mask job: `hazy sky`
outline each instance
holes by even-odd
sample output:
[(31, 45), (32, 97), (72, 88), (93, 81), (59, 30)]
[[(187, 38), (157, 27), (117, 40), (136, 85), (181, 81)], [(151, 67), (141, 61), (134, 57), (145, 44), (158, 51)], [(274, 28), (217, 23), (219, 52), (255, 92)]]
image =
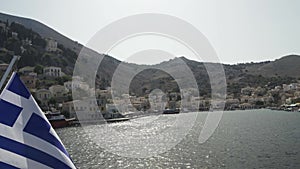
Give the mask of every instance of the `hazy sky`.
[[(209, 0), (205, 1), (195, 0), (186, 0), (188, 1), (176, 0), (114, 0), (88, 0), (84, 1), (74, 0), (51, 0), (46, 1), (36, 0), (28, 0), (24, 1), (16, 0), (0, 0), (0, 11), (6, 13), (35, 19), (51, 27), (72, 39), (84, 44), (99, 30), (106, 25), (121, 18), (135, 14), (146, 13), (160, 13), (175, 16), (184, 20), (190, 23), (199, 29), (208, 39), (215, 49), (222, 63), (233, 63), (268, 60), (273, 60), (287, 54), (300, 54), (300, 1), (296, 0)], [(122, 56), (113, 56), (122, 60)]]

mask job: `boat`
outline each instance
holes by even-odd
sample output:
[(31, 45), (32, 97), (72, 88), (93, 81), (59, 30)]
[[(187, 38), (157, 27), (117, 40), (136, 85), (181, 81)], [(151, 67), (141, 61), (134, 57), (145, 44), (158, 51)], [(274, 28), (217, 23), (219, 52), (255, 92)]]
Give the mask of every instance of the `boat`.
[(119, 110), (111, 110), (107, 111), (105, 114), (104, 112), (104, 117), (107, 123), (108, 121), (108, 123), (117, 122), (128, 121), (129, 119), (130, 118), (126, 117), (122, 114), (117, 111)]
[(59, 112), (55, 112), (47, 111), (45, 114), (48, 120), (53, 128), (60, 128), (69, 126), (75, 119), (76, 118), (66, 119), (64, 115)]
[(126, 117), (122, 117), (124, 118), (120, 118), (106, 119), (107, 124), (108, 123), (119, 122), (125, 121), (128, 121), (130, 119)]
[(165, 109), (163, 112), (163, 114), (179, 114), (180, 113), (180, 109)]
[(163, 114), (179, 114), (180, 112), (180, 108), (176, 108), (176, 101), (175, 101), (171, 99), (172, 100), (169, 100), (167, 104), (167, 108), (163, 111)]

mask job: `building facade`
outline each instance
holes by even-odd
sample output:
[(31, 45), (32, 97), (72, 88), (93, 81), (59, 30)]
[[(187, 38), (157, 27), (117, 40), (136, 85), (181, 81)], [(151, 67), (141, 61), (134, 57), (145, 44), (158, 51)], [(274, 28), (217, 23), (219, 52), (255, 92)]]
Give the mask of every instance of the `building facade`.
[(45, 67), (43, 70), (44, 76), (57, 77), (61, 77), (62, 75), (62, 73), (61, 68), (52, 66), (50, 67)]

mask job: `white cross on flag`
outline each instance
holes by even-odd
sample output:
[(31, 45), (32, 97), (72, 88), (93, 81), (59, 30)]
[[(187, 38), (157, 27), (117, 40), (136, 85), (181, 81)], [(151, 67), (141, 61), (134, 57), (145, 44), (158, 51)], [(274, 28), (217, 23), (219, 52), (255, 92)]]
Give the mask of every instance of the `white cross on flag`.
[(71, 169), (76, 168), (72, 162), (61, 141), (32, 96), (20, 79), (17, 73), (13, 73), (8, 83), (0, 96), (0, 169), (19, 169), (17, 168), (40, 169), (52, 168), (59, 169)]

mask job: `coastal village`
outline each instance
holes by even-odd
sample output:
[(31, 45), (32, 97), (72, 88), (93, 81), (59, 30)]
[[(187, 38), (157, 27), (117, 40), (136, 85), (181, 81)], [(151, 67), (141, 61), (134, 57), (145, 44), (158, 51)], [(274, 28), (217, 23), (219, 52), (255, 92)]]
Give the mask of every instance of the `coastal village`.
[(288, 1), (255, 1), (251, 0), (215, 1), (39, 1), (11, 1), (1, 1), (0, 25), (0, 169), (126, 169), (263, 169), (300, 169), (300, 21), (300, 0)]
[[(148, 110), (151, 106), (151, 110), (156, 111), (162, 110), (166, 108), (180, 108), (180, 99), (176, 99), (181, 96), (188, 97), (187, 99), (192, 108), (198, 105), (198, 110), (202, 111), (206, 111), (210, 109), (210, 98), (196, 97), (197, 89), (189, 89), (185, 90), (180, 93), (172, 92), (168, 94), (167, 98), (161, 98), (166, 96), (150, 94), (143, 97), (131, 96), (128, 94), (124, 94), (120, 97), (115, 97), (113, 103), (110, 86), (103, 90), (90, 88), (90, 87), (81, 77), (71, 77), (64, 74), (60, 67), (51, 66), (49, 67), (45, 67), (40, 71), (38, 72), (37, 67), (31, 67), (27, 66), (18, 70), (21, 78), (27, 87), (33, 94), (43, 111), (48, 112), (60, 111), (66, 118), (77, 118), (76, 112), (81, 112), (85, 113), (87, 119), (94, 119), (101, 114), (103, 117), (108, 119), (117, 116), (117, 110), (121, 110), (124, 113), (132, 112), (135, 110)], [(267, 108), (289, 110), (289, 111), (298, 110), (300, 106), (300, 83), (292, 83), (290, 84), (283, 84), (274, 88), (262, 87), (247, 87), (241, 89), (239, 98), (235, 98), (233, 94), (228, 94), (226, 99), (225, 110), (248, 109)], [(94, 90), (96, 95), (96, 104), (93, 98), (86, 98), (86, 105), (74, 106), (77, 100), (72, 100), (72, 89), (81, 90), (90, 93)], [(47, 44), (47, 50), (54, 52), (58, 49), (55, 42), (49, 39), (49, 47)], [(0, 65), (0, 71), (3, 73), (9, 65), (2, 62)], [(184, 110), (187, 111), (197, 111), (195, 110)], [(48, 87), (42, 87), (40, 86), (50, 86)]]
[[(82, 77), (73, 77), (69, 74), (63, 72), (63, 68), (55, 65), (51, 66), (34, 65), (36, 66), (25, 66), (18, 69), (21, 78), (33, 95), (42, 109), (46, 114), (50, 112), (53, 113), (57, 112), (67, 118), (78, 119), (78, 112), (82, 112), (82, 116), (88, 120), (100, 117), (107, 119), (111, 119), (120, 117), (136, 110), (141, 111), (150, 110), (153, 112), (160, 112), (166, 109), (179, 109), (181, 104), (181, 97), (185, 97), (188, 102), (184, 104), (185, 109), (180, 111), (188, 112), (191, 111), (207, 111), (217, 107), (212, 107), (210, 97), (206, 95), (202, 96), (197, 96), (198, 89), (191, 88), (183, 90), (179, 92), (175, 92), (171, 90), (164, 95), (153, 94), (152, 90), (146, 90), (143, 96), (138, 96), (133, 93), (123, 94), (117, 97), (112, 98), (112, 91), (109, 86), (105, 86), (105, 89), (94, 89), (89, 86)], [(247, 109), (268, 108), (292, 111), (298, 110), (300, 106), (300, 81), (295, 83), (285, 84), (281, 84), (275, 87), (263, 86), (254, 87), (248, 86), (241, 89), (239, 95), (227, 93), (225, 106), (225, 110)], [(18, 32), (11, 31), (8, 23), (0, 22), (0, 28), (1, 32), (7, 40), (1, 45), (11, 47), (5, 43), (12, 41), (20, 42), (20, 54), (25, 53), (33, 46), (43, 51), (43, 58), (49, 58), (53, 56), (58, 57), (64, 57), (65, 53), (74, 54), (65, 48), (52, 38), (43, 38), (34, 34), (33, 39), (23, 33), (21, 36)], [(83, 105), (76, 104), (79, 100), (73, 100), (72, 95), (72, 89), (79, 90), (89, 95), (95, 92), (96, 99), (87, 97)], [(9, 48), (1, 47), (0, 54), (15, 53), (16, 51)], [(8, 66), (8, 62), (2, 61), (0, 65), (0, 72), (2, 75)], [(14, 26), (16, 30), (29, 31), (15, 23), (10, 26)], [(41, 49), (39, 43), (43, 44), (45, 42), (43, 49)]]

